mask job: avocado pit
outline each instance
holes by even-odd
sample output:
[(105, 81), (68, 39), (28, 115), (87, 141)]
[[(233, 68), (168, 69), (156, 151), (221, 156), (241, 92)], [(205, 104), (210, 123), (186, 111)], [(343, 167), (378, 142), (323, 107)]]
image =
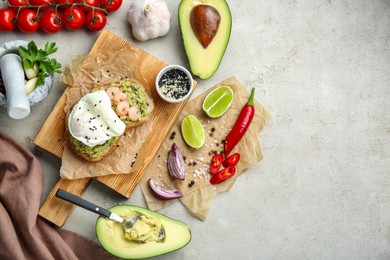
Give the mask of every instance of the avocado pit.
[(216, 8), (212, 6), (208, 5), (196, 5), (192, 10), (190, 16), (190, 22), (193, 30), (196, 36), (204, 48), (207, 48), (213, 39), (218, 30), (221, 18)]

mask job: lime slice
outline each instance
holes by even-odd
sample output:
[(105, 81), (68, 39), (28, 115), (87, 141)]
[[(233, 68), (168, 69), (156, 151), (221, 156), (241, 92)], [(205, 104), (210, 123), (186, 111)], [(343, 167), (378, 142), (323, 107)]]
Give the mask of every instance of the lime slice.
[(212, 118), (216, 118), (221, 116), (228, 110), (232, 103), (233, 99), (233, 91), (231, 87), (227, 86), (220, 86), (215, 89), (208, 94), (205, 98), (203, 102), (203, 107), (202, 105), (203, 110), (208, 116)]
[(188, 115), (182, 120), (181, 127), (181, 131), (185, 142), (191, 147), (197, 149), (201, 148), (204, 144), (205, 142), (205, 135), (203, 127), (199, 120), (193, 115)]

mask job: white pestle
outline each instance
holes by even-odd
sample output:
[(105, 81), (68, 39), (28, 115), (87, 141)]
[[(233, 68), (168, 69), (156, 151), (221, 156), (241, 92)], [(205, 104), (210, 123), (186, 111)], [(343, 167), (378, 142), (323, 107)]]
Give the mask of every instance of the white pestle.
[(25, 76), (22, 63), (22, 59), (18, 54), (10, 53), (5, 55), (0, 58), (0, 69), (2, 77), (6, 92), (7, 110), (8, 116), (14, 119), (22, 119), (28, 116), (30, 112), (30, 107), (29, 102), (27, 96), (25, 92)]

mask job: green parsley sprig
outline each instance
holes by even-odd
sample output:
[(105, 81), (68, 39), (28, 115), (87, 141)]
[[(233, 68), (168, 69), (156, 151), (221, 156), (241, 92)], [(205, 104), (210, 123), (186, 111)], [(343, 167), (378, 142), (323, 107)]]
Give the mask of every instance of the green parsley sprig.
[(34, 41), (30, 41), (25, 49), (23, 46), (19, 46), (19, 54), (21, 57), (23, 62), (23, 66), (27, 77), (29, 79), (36, 77), (38, 78), (36, 85), (37, 86), (43, 85), (45, 78), (49, 76), (53, 73), (61, 73), (61, 64), (54, 59), (47, 58), (48, 56), (56, 52), (58, 49), (55, 42), (46, 42), (44, 49), (39, 49)]

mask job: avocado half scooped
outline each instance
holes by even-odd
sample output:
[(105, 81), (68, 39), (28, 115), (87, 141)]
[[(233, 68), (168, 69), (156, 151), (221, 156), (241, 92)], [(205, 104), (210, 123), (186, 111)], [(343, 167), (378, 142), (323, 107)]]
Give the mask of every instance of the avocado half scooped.
[(124, 259), (142, 259), (160, 255), (177, 250), (187, 245), (191, 239), (191, 232), (186, 224), (142, 207), (127, 205), (111, 207), (109, 210), (126, 219), (138, 215), (143, 215), (147, 217), (160, 219), (165, 235), (161, 241), (151, 241), (143, 243), (141, 242), (131, 241), (125, 238), (125, 233), (123, 225), (103, 217), (99, 217), (96, 223), (96, 233), (99, 242), (105, 250), (114, 256)]
[[(184, 48), (189, 61), (190, 66), (192, 73), (202, 79), (208, 79), (216, 72), (221, 62), (227, 47), (229, 40), (231, 31), (232, 21), (231, 13), (228, 5), (225, 0), (182, 0), (179, 6), (178, 13), (180, 28), (182, 36)], [(204, 23), (203, 28), (208, 28), (209, 24), (213, 22), (215, 11), (219, 17), (218, 26), (209, 40), (205, 46), (199, 38), (201, 38), (194, 28), (194, 23), (190, 20), (194, 21), (194, 15), (195, 13), (203, 17), (197, 17), (198, 24)], [(200, 6), (209, 7), (207, 8), (202, 8), (202, 11), (193, 12)], [(206, 21), (210, 17), (210, 23)]]

